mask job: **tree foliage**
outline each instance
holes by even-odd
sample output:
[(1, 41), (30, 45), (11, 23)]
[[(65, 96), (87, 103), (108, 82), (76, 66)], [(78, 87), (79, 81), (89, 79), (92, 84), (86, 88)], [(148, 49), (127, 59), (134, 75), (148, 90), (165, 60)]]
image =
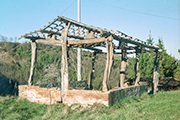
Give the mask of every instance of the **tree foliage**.
[[(139, 56), (140, 72), (141, 77), (153, 77), (153, 71), (154, 65), (155, 53), (141, 53)], [(150, 30), (149, 37), (147, 40), (147, 43), (152, 44), (154, 43), (151, 33), (151, 32)]]
[(159, 63), (160, 71), (160, 77), (174, 77), (177, 66), (177, 60), (166, 52), (165, 47), (164, 47), (162, 38), (159, 38), (158, 41), (158, 45), (161, 50), (162, 48), (162, 52), (161, 54)]
[(151, 33), (151, 30), (149, 30), (149, 38), (147, 39), (147, 43), (152, 44), (154, 44), (154, 40), (153, 42), (154, 38), (153, 40)]

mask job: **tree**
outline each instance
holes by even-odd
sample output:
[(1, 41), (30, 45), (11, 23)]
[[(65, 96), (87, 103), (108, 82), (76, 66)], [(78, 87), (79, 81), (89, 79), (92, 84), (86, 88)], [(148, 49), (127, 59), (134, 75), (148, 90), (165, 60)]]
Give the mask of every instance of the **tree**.
[[(155, 53), (144, 53), (139, 55), (140, 59), (139, 57), (140, 68), (140, 71), (141, 77), (153, 77), (153, 71), (154, 65)], [(149, 32), (149, 37), (146, 41), (148, 42), (146, 43), (153, 44), (154, 43), (151, 33), (151, 29)]]
[(0, 37), (0, 41), (3, 42), (7, 42), (8, 40), (8, 38), (4, 36), (1, 35)]
[(146, 41), (148, 42), (146, 43), (153, 44), (154, 44), (154, 40), (153, 42), (154, 38), (153, 40), (151, 33), (151, 30), (149, 30), (149, 37)]
[(158, 40), (158, 45), (157, 46), (164, 51), (165, 51), (165, 50), (162, 38), (160, 36)]
[(159, 62), (160, 72), (160, 77), (174, 77), (175, 75), (176, 70), (177, 66), (176, 61), (177, 63), (177, 60), (166, 52), (163, 42), (162, 38), (160, 38), (158, 39), (158, 43), (157, 47), (158, 45), (161, 50), (162, 48), (162, 51)]

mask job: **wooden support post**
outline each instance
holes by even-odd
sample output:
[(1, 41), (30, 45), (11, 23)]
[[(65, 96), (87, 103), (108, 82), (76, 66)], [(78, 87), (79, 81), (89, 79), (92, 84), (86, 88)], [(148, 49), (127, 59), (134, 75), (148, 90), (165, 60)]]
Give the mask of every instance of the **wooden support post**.
[(31, 54), (32, 52), (31, 59), (31, 64), (30, 73), (28, 81), (28, 85), (31, 86), (32, 84), (34, 72), (35, 65), (36, 59), (37, 50), (37, 46), (35, 40), (31, 40)]
[(121, 64), (120, 77), (120, 87), (124, 88), (122, 87), (124, 87), (125, 73), (127, 60), (127, 50), (126, 49), (122, 49), (122, 59)]
[(94, 71), (95, 73), (94, 62), (95, 62), (96, 52), (93, 52), (92, 55), (92, 69), (89, 75), (88, 88), (91, 89), (92, 89), (92, 78)]
[(103, 90), (104, 92), (108, 91), (107, 81), (108, 82), (109, 81), (111, 68), (112, 68), (113, 58), (113, 50), (112, 41), (113, 39), (111, 35), (109, 38), (110, 41), (107, 40), (106, 42), (107, 56), (106, 67), (104, 72), (103, 83)]
[(140, 51), (137, 47), (136, 52), (136, 58), (135, 71), (135, 85), (138, 85), (140, 80), (140, 76), (139, 67), (139, 53)]
[(63, 31), (62, 32), (62, 53), (61, 68), (61, 97), (62, 103), (65, 99), (67, 90), (68, 90), (69, 81), (68, 80), (69, 75), (68, 68), (67, 53), (68, 52), (67, 49), (67, 35), (70, 24), (69, 22), (68, 25), (67, 23)]
[(154, 94), (157, 94), (158, 89), (159, 75), (159, 61), (160, 55), (160, 51), (156, 50), (156, 57), (154, 63), (154, 69), (153, 78), (152, 91)]

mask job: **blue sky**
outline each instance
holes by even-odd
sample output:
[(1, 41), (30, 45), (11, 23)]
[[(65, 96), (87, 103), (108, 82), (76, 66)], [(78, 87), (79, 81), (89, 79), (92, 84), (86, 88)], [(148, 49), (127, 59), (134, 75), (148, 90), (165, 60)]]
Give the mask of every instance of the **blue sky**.
[[(176, 57), (174, 58), (180, 59), (180, 55), (178, 53), (178, 49), (180, 49), (180, 0), (81, 0), (81, 22), (86, 24), (108, 29), (113, 30), (118, 30), (123, 32), (135, 38), (138, 38), (144, 41), (148, 38), (149, 30), (151, 30), (151, 34), (154, 39), (155, 44), (159, 43), (158, 42), (158, 38), (161, 37), (163, 41), (168, 53)], [(64, 16), (73, 20), (77, 20), (77, 0), (1, 0), (0, 9), (0, 34), (7, 37), (19, 37), (24, 34), (42, 28), (58, 16)], [(64, 13), (63, 11), (71, 4), (72, 4)]]

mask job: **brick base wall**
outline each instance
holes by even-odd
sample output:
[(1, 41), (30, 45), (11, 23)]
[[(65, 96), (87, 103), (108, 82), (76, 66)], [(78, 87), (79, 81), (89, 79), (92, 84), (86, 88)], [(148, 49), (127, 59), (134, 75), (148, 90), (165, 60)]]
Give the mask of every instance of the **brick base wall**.
[(127, 97), (129, 97), (137, 96), (137, 97), (142, 95), (143, 93), (147, 93), (148, 91), (148, 84), (141, 84), (143, 85), (130, 86), (126, 88), (121, 88), (123, 89), (119, 88), (115, 89), (116, 90), (111, 90), (109, 94), (109, 106), (110, 106), (116, 103), (121, 102), (119, 101)]
[[(70, 105), (76, 103), (85, 105), (89, 104), (91, 105), (95, 103), (99, 103), (103, 104), (107, 106), (110, 106), (114, 104), (127, 97), (138, 96), (142, 95), (143, 93), (148, 91), (148, 86), (147, 84), (143, 84), (143, 85), (132, 86), (125, 88), (116, 88), (111, 90), (107, 92), (103, 92), (94, 90), (68, 90), (66, 96), (64, 103)], [(38, 86), (31, 86), (23, 85), (19, 85), (19, 96), (27, 99), (32, 102), (42, 103), (47, 104), (51, 104), (59, 102), (61, 102), (61, 98), (60, 89), (58, 88), (42, 88)]]
[(49, 88), (51, 89), (46, 88), (42, 88), (38, 86), (32, 86), (24, 85), (20, 85), (18, 86), (19, 90), (19, 96), (27, 99), (32, 102), (35, 102), (43, 104), (51, 104), (56, 103), (61, 101), (61, 97), (60, 90), (56, 88)]

